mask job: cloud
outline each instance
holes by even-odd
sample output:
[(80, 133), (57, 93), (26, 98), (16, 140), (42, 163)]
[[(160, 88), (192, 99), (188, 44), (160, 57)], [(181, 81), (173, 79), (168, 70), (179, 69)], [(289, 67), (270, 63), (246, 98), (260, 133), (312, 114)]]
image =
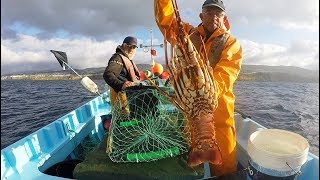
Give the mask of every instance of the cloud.
[[(114, 51), (116, 46), (121, 43), (124, 36), (134, 33), (140, 36), (139, 43), (150, 44), (149, 34), (141, 35), (142, 31), (146, 32), (153, 27), (155, 31), (155, 42), (162, 42), (162, 37), (159, 33), (154, 19), (153, 8), (153, 0), (134, 0), (116, 1), (94, 0), (90, 1), (82, 0), (55, 1), (51, 0), (33, 0), (25, 1), (12, 0), (8, 1), (1, 1), (1, 69), (5, 72), (15, 72), (29, 70), (61, 68), (49, 51), (51, 49), (66, 51), (71, 65), (77, 68), (100, 67), (107, 65), (107, 61)], [(318, 37), (319, 27), (319, 1), (315, 0), (286, 0), (278, 1), (274, 0), (264, 1), (245, 0), (239, 1), (224, 0), (228, 16), (232, 26), (232, 33), (238, 33), (237, 38), (242, 38), (241, 42), (244, 50), (244, 63), (251, 64), (280, 65), (290, 65), (314, 69), (319, 63), (319, 41), (313, 37)], [(203, 1), (196, 1), (178, 0), (179, 9), (183, 20), (195, 26), (200, 23), (199, 15)], [(137, 63), (150, 63), (150, 54), (146, 53), (140, 48), (136, 55)], [(162, 49), (159, 49), (156, 61), (163, 63), (164, 59)]]
[[(12, 29), (9, 28), (15, 23), (21, 23), (23, 26), (36, 28), (41, 32), (36, 35), (43, 38), (49, 38), (62, 29), (73, 35), (81, 35), (90, 37), (99, 40), (134, 31), (142, 27), (155, 27), (153, 8), (153, 0), (137, 0), (115, 1), (96, 0), (92, 1), (80, 0), (56, 1), (52, 0), (44, 0), (40, 1), (34, 0), (25, 1), (13, 0), (9, 1), (1, 1), (1, 33), (4, 39), (8, 36), (12, 37)], [(274, 25), (288, 30), (294, 28), (311, 31), (318, 31), (319, 19), (319, 1), (315, 0), (308, 0), (304, 1), (298, 0), (284, 0), (280, 1), (276, 0), (262, 1), (247, 0), (237, 1), (225, 0), (225, 4), (229, 18), (230, 18), (233, 26), (241, 26), (245, 21), (249, 27), (258, 23)], [(187, 21), (194, 25), (200, 23), (199, 15), (203, 1), (193, 1), (179, 0), (178, 3), (183, 20)]]
[(109, 38), (117, 34), (128, 33), (136, 30), (140, 27), (149, 27), (155, 25), (153, 14), (153, 1), (138, 0), (116, 1), (94, 0), (96, 1), (76, 0), (61, 1), (47, 0), (40, 1), (34, 0), (27, 1), (11, 0), (9, 1), (1, 1), (1, 16), (2, 24), (1, 29), (8, 29), (6, 30), (1, 30), (2, 36), (7, 36), (6, 32), (10, 32), (9, 27), (16, 23), (20, 23), (26, 27), (33, 27), (38, 29), (42, 32), (36, 35), (43, 37), (53, 36), (58, 30), (62, 29), (72, 34), (82, 35), (101, 40), (105, 38)]
[[(319, 0), (308, 0), (304, 1), (298, 0), (270, 0), (266, 1), (246, 0), (237, 1), (231, 0), (223, 0), (226, 7), (226, 12), (231, 22), (233, 27), (238, 26), (248, 25), (248, 28), (251, 28), (258, 24), (270, 25), (275, 26), (281, 28), (285, 30), (304, 30), (308, 31), (315, 32), (319, 31)], [(180, 0), (178, 2), (183, 20), (187, 21), (196, 26), (200, 21), (198, 15), (201, 11), (201, 7), (204, 1), (192, 1)]]
[(241, 44), (243, 48), (243, 64), (250, 64), (254, 65), (254, 64), (274, 66), (278, 65), (289, 66), (295, 66), (304, 68), (308, 69), (319, 70), (319, 41), (310, 41), (306, 40), (304, 41), (300, 40), (292, 41), (288, 47), (272, 44), (261, 44), (248, 40), (240, 40)]
[(286, 30), (295, 30), (293, 29), (310, 31), (314, 32), (319, 31), (319, 0), (308, 0), (304, 1), (296, 0), (280, 0), (282, 1), (274, 0), (263, 1), (247, 0), (238, 1), (224, 0), (227, 7), (227, 11), (232, 20), (235, 25), (240, 25), (237, 23), (242, 23), (243, 19), (247, 19), (250, 27), (257, 24), (273, 25), (282, 28)]
[[(115, 51), (116, 46), (122, 43), (119, 41), (109, 41), (111, 40), (99, 41), (88, 38), (84, 38), (72, 40), (55, 38), (49, 39), (37, 39), (36, 37), (20, 34), (17, 39), (1, 39), (1, 66), (2, 74), (12, 72), (16, 72), (44, 70), (56, 70), (60, 69), (60, 66), (53, 55), (50, 51), (51, 49), (64, 51), (67, 52), (69, 63), (73, 68), (105, 67), (109, 59)], [(292, 66), (296, 66), (309, 69), (318, 69), (319, 61), (319, 43), (314, 41), (292, 41), (288, 47), (274, 44), (263, 44), (247, 40), (240, 40), (243, 50), (243, 64), (253, 64), (268, 65), (272, 66), (277, 65)], [(136, 52), (135, 60), (137, 64), (150, 64), (151, 60), (149, 52), (144, 52), (144, 50), (140, 48)], [(163, 49), (157, 48), (158, 56), (155, 57), (155, 61), (159, 63), (164, 63)]]
[[(33, 71), (48, 70), (57, 70), (61, 67), (50, 50), (59, 50), (67, 53), (69, 64), (74, 68), (81, 68), (79, 69), (94, 67), (105, 67), (107, 64), (109, 59), (115, 51), (115, 48), (123, 41), (109, 41), (111, 40), (99, 41), (88, 38), (84, 38), (72, 40), (55, 38), (49, 39), (38, 39), (32, 36), (24, 35), (19, 34), (17, 39), (1, 39), (1, 65), (2, 75), (11, 72), (21, 72), (35, 70)], [(135, 58), (137, 63), (150, 63), (150, 54), (145, 53), (142, 49), (138, 49)]]

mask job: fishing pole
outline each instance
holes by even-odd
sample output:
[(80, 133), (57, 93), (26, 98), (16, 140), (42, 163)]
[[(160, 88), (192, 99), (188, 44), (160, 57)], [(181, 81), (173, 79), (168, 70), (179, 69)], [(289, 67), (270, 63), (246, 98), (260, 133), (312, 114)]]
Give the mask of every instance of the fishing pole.
[(79, 74), (70, 66), (66, 63), (67, 62), (61, 61), (69, 68), (77, 75), (82, 79), (83, 77)]
[(51, 50), (49, 51), (52, 52), (62, 67), (64, 71), (65, 69), (65, 65), (70, 69), (78, 76), (81, 78), (81, 83), (88, 91), (92, 93), (97, 94), (101, 97), (103, 97), (100, 93), (97, 85), (88, 77), (87, 76), (83, 77), (72, 68), (67, 62), (68, 62), (66, 53), (61, 51)]

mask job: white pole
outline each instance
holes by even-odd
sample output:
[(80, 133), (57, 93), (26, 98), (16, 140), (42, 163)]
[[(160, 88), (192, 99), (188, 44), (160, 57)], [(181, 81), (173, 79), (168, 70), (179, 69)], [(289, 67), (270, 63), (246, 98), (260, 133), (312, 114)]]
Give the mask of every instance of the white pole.
[(151, 48), (150, 52), (151, 56), (152, 66), (153, 67), (155, 63), (154, 60), (152, 53), (151, 53), (153, 49), (153, 35), (152, 28), (150, 29), (151, 37), (151, 44), (150, 48)]
[(73, 68), (66, 63), (67, 62), (62, 61), (65, 65), (69, 67), (73, 72), (81, 78), (83, 77), (77, 73)]

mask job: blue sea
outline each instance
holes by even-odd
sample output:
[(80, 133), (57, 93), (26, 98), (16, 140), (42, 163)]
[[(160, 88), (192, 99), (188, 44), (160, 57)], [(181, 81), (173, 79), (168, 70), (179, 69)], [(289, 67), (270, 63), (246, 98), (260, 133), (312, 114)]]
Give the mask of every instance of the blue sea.
[[(237, 81), (234, 86), (234, 92), (236, 96), (235, 108), (267, 128), (276, 128), (288, 130), (298, 133), (308, 139), (310, 146), (310, 151), (319, 157), (319, 83), (296, 83), (274, 82), (259, 82)], [(25, 136), (39, 129), (95, 97), (96, 96), (91, 94), (82, 86), (78, 80), (74, 81), (67, 80), (65, 81), (36, 81), (26, 80), (20, 81), (16, 80), (14, 81), (1, 81), (1, 149), (15, 142)], [(99, 87), (100, 93), (108, 89), (103, 80), (94, 80)]]

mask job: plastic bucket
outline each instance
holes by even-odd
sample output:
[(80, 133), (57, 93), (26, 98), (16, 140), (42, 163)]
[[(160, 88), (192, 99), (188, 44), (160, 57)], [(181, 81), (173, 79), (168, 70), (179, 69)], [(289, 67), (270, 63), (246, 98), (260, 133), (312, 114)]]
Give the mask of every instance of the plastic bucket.
[(251, 134), (248, 143), (247, 151), (250, 158), (249, 163), (249, 174), (250, 178), (254, 179), (258, 178), (261, 179), (264, 177), (267, 179), (272, 177), (282, 179), (286, 177), (285, 179), (294, 179), (297, 173), (300, 169), (302, 165), (306, 162), (308, 154), (309, 148), (308, 142), (305, 138), (298, 134), (289, 131), (277, 129), (264, 129), (255, 132)]

